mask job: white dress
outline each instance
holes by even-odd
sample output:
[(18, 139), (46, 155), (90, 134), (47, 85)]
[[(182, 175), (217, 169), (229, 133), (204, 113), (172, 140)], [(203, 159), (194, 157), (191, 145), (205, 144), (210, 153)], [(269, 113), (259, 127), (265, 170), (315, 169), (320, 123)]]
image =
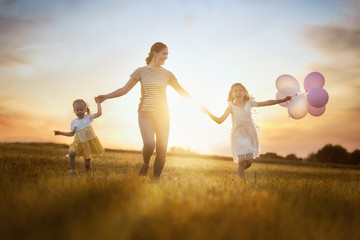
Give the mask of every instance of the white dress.
[(256, 156), (258, 156), (260, 149), (258, 137), (258, 128), (254, 122), (252, 117), (251, 110), (252, 107), (256, 107), (256, 102), (253, 100), (248, 100), (242, 108), (237, 106), (232, 103), (228, 103), (231, 109), (232, 121), (232, 125), (230, 141), (233, 158), (234, 162), (238, 162), (238, 155), (242, 155), (252, 153)]

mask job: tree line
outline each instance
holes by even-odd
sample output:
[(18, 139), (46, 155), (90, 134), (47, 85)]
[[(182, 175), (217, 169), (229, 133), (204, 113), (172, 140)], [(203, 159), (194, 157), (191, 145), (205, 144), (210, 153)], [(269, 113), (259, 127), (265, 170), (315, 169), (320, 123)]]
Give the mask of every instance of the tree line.
[(307, 158), (299, 158), (294, 154), (290, 154), (285, 157), (277, 155), (276, 153), (269, 153), (261, 154), (260, 157), (262, 158), (283, 159), (295, 161), (316, 162), (322, 162), (342, 164), (360, 165), (360, 152), (359, 148), (349, 153), (343, 146), (338, 145), (327, 144), (323, 148), (319, 149), (316, 153), (309, 154)]

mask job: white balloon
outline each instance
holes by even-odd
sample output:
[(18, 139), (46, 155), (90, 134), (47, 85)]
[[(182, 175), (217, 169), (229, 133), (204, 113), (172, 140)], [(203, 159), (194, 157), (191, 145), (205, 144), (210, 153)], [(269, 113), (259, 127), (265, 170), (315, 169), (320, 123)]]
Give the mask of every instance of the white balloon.
[(279, 92), (287, 96), (293, 96), (297, 94), (300, 90), (300, 86), (298, 82), (294, 77), (290, 75), (285, 74), (280, 76), (276, 79), (276, 87)]
[(301, 95), (293, 97), (290, 101), (288, 105), (288, 112), (290, 116), (294, 119), (300, 119), (304, 117), (305, 117), (308, 112), (308, 104), (304, 94), (301, 94)]

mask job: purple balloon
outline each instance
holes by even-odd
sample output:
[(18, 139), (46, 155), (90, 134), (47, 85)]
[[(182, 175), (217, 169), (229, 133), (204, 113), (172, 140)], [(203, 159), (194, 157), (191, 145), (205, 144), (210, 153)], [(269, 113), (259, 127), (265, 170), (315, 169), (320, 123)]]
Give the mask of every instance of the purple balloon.
[(312, 106), (316, 108), (320, 108), (326, 105), (329, 99), (329, 96), (326, 90), (320, 87), (315, 87), (317, 88), (313, 88), (308, 92), (307, 97), (308, 103)]
[(324, 86), (325, 82), (324, 76), (321, 73), (317, 72), (312, 72), (305, 77), (304, 82), (304, 87), (306, 91), (310, 91), (312, 88), (321, 87), (321, 88)]
[(312, 106), (309, 103), (308, 106), (308, 113), (313, 116), (317, 117), (322, 115), (325, 111), (326, 110), (326, 106), (320, 107), (321, 108), (316, 108)]
[[(286, 97), (287, 96), (281, 93), (282, 92), (277, 92), (276, 96), (276, 100), (278, 100), (282, 99)], [(285, 107), (286, 107), (289, 101), (285, 102), (279, 103), (280, 106)]]

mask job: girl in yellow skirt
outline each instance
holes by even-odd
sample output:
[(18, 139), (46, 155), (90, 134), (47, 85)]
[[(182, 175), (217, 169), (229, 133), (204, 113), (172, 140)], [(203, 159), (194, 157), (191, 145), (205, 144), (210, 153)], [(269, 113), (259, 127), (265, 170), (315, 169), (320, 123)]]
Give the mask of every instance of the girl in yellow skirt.
[(71, 170), (67, 173), (71, 174), (75, 173), (75, 156), (79, 157), (84, 159), (84, 165), (87, 172), (91, 172), (91, 165), (90, 163), (91, 157), (98, 155), (104, 152), (104, 150), (91, 125), (92, 120), (99, 117), (103, 114), (102, 113), (101, 106), (99, 101), (97, 101), (97, 113), (93, 114), (90, 114), (90, 110), (87, 105), (85, 101), (81, 99), (78, 99), (73, 102), (73, 110), (78, 118), (74, 119), (71, 123), (71, 132), (63, 132), (55, 130), (54, 133), (56, 135), (60, 135), (67, 136), (71, 137), (75, 135), (74, 142), (70, 145), (69, 150), (69, 158)]

